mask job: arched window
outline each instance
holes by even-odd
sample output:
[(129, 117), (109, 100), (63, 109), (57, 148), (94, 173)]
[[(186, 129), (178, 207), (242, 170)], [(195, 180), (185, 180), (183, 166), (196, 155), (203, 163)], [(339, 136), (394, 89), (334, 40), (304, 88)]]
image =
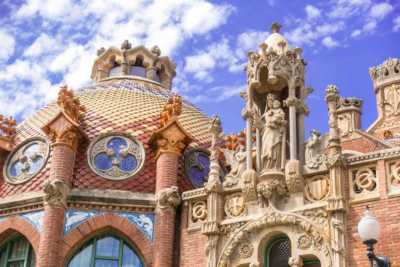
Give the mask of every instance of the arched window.
[(32, 247), (25, 237), (21, 235), (17, 234), (9, 239), (8, 241), (1, 246), (0, 251), (0, 266), (5, 267), (17, 267), (21, 266), (26, 267), (35, 267), (35, 255)]
[(267, 247), (266, 251), (265, 262), (265, 267), (289, 267), (289, 266), (288, 262), (291, 255), (291, 251), (290, 242), (289, 238), (286, 236), (279, 236), (271, 241)]
[(146, 70), (144, 66), (143, 58), (141, 55), (137, 56), (137, 57), (133, 66), (131, 66), (129, 73), (131, 75), (142, 77), (146, 77)]
[(69, 262), (68, 267), (138, 267), (142, 267), (144, 266), (141, 259), (132, 247), (122, 239), (110, 234), (105, 234), (92, 239), (79, 249)]

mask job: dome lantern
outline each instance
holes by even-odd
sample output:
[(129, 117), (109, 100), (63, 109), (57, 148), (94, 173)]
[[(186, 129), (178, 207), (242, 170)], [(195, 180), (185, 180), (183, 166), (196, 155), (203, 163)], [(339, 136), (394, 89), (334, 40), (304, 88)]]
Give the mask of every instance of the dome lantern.
[(126, 39), (122, 44), (120, 49), (113, 47), (106, 49), (101, 47), (97, 52), (97, 57), (93, 65), (91, 77), (94, 81), (99, 82), (104, 80), (125, 78), (142, 79), (146, 79), (161, 84), (166, 89), (170, 90), (172, 81), (176, 74), (175, 70), (176, 66), (167, 56), (161, 56), (161, 51), (159, 47), (155, 46), (149, 49), (141, 45), (132, 48), (132, 44)]

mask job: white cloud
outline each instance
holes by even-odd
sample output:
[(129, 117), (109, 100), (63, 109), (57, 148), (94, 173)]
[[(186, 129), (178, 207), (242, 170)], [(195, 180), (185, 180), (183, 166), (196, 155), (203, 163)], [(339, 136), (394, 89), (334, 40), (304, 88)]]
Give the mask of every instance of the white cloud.
[(316, 7), (312, 5), (307, 5), (305, 8), (305, 9), (307, 16), (308, 19), (313, 19), (319, 17), (321, 14), (321, 10)]
[(11, 34), (4, 30), (0, 29), (0, 63), (2, 63), (2, 61), (6, 61), (13, 55), (15, 48), (15, 40), (13, 36)]
[(330, 18), (339, 19), (348, 18), (354, 15), (360, 14), (368, 9), (371, 5), (371, 0), (333, 0), (333, 5), (328, 15)]
[(228, 39), (224, 38), (222, 40), (217, 42), (213, 43), (204, 50), (200, 51), (193, 55), (187, 56), (185, 60), (185, 64), (184, 71), (191, 74), (198, 80), (202, 80), (208, 82), (213, 81), (211, 71), (212, 70), (217, 67), (221, 68), (224, 67), (228, 70), (232, 72), (240, 71), (243, 67), (237, 68), (238, 64), (239, 66), (238, 59), (232, 52), (234, 49), (230, 47)]
[(258, 50), (259, 45), (267, 38), (269, 33), (266, 31), (255, 31), (251, 30), (242, 33), (238, 35), (236, 44), (236, 48), (235, 52), (238, 57), (242, 59), (243, 59), (247, 56), (247, 52), (251, 51), (255, 51)]
[[(38, 17), (39, 23), (29, 38), (35, 37), (28, 47), (19, 47), (23, 52), (15, 62), (11, 62), (6, 68), (0, 71), (0, 85), (3, 89), (0, 98), (0, 105), (17, 98), (21, 104), (7, 112), (17, 116), (25, 116), (54, 97), (57, 92), (58, 83), (63, 82), (76, 89), (86, 84), (90, 81), (91, 66), (97, 49), (101, 47), (118, 46), (127, 38), (132, 42), (133, 46), (143, 44), (149, 47), (156, 45), (160, 47), (163, 55), (170, 55), (174, 53), (193, 36), (207, 36), (210, 32), (224, 24), (235, 9), (231, 4), (215, 4), (207, 0), (156, 0), (152, 1), (144, 0), (127, 1), (113, 0), (104, 1), (100, 0), (83, 1), (63, 0), (27, 0), (25, 4), (17, 8), (10, 19), (10, 24), (16, 27), (30, 23)], [(0, 30), (0, 60), (6, 60), (13, 54), (16, 41), (6, 30)], [(227, 44), (222, 44), (213, 48), (212, 53), (223, 62), (227, 62), (228, 58), (222, 55), (227, 48)], [(202, 68), (207, 72), (209, 68), (205, 61)]]
[(393, 31), (400, 31), (400, 16), (397, 16), (393, 21)]
[(356, 37), (360, 36), (361, 32), (361, 30), (359, 29), (354, 30), (351, 34), (351, 37), (355, 38)]
[(48, 53), (53, 50), (57, 47), (57, 43), (55, 39), (50, 37), (46, 34), (42, 33), (24, 52), (24, 56), (32, 57), (36, 57), (41, 55), (44, 53)]
[(384, 2), (383, 3), (375, 4), (371, 7), (370, 12), (370, 16), (373, 18), (380, 20), (384, 18), (393, 10), (393, 6), (388, 3)]
[(327, 47), (330, 48), (336, 47), (339, 46), (339, 43), (330, 36), (329, 36), (322, 38), (322, 44)]
[(203, 34), (210, 31), (210, 30), (214, 29), (220, 25), (225, 23), (227, 19), (233, 10), (232, 6), (214, 6), (213, 4), (206, 2), (200, 2), (199, 4), (193, 5), (188, 9), (184, 12), (182, 20), (183, 30), (192, 34)]

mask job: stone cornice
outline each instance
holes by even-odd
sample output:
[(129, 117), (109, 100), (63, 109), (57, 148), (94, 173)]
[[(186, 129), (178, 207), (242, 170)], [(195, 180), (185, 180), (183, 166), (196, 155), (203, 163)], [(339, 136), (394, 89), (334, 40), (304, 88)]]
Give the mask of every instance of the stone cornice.
[(372, 152), (368, 153), (362, 155), (352, 156), (346, 159), (347, 164), (352, 165), (363, 163), (365, 163), (373, 161), (385, 159), (392, 158), (400, 156), (400, 148), (393, 148), (389, 149), (386, 149)]

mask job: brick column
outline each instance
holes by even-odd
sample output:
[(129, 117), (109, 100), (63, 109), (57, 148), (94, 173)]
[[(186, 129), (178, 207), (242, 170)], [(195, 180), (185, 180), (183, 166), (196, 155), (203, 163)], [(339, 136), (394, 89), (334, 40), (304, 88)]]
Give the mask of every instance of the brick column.
[(78, 141), (80, 136), (79, 130), (80, 111), (84, 110), (80, 105), (79, 100), (75, 98), (72, 92), (65, 87), (62, 87), (59, 93), (57, 103), (60, 109), (59, 113), (49, 122), (45, 125), (42, 129), (52, 142), (52, 153), (49, 178), (43, 183), (44, 199), (44, 207), (43, 228), (39, 244), (39, 248), (37, 257), (37, 267), (59, 267), (63, 261), (61, 257), (65, 211), (67, 207), (67, 197), (70, 189), (73, 172)]
[(69, 190), (73, 172), (75, 157), (75, 151), (70, 147), (64, 144), (54, 143), (53, 145), (52, 158), (50, 169), (50, 177), (44, 184), (45, 199), (44, 200), (44, 208), (43, 229), (40, 240), (39, 247), (39, 254), (37, 257), (37, 267), (54, 267), (59, 266), (62, 261), (60, 253), (62, 248), (62, 244), (64, 223), (65, 211), (67, 206), (66, 201)]
[(180, 204), (181, 199), (177, 185), (178, 169), (178, 164), (179, 158), (185, 148), (192, 140), (179, 124), (177, 117), (173, 117), (170, 121), (166, 120), (166, 124), (154, 133), (150, 140), (150, 142), (156, 150), (156, 205), (155, 228), (154, 267), (172, 267), (173, 263), (173, 251), (175, 232), (175, 225), (176, 207)]
[(155, 224), (155, 255), (154, 267), (165, 267), (172, 266), (173, 262), (173, 248), (175, 233), (175, 223), (176, 207), (180, 202), (180, 197), (177, 185), (178, 160), (179, 156), (175, 153), (165, 152), (160, 155), (157, 161), (156, 173), (156, 190), (157, 202)]

